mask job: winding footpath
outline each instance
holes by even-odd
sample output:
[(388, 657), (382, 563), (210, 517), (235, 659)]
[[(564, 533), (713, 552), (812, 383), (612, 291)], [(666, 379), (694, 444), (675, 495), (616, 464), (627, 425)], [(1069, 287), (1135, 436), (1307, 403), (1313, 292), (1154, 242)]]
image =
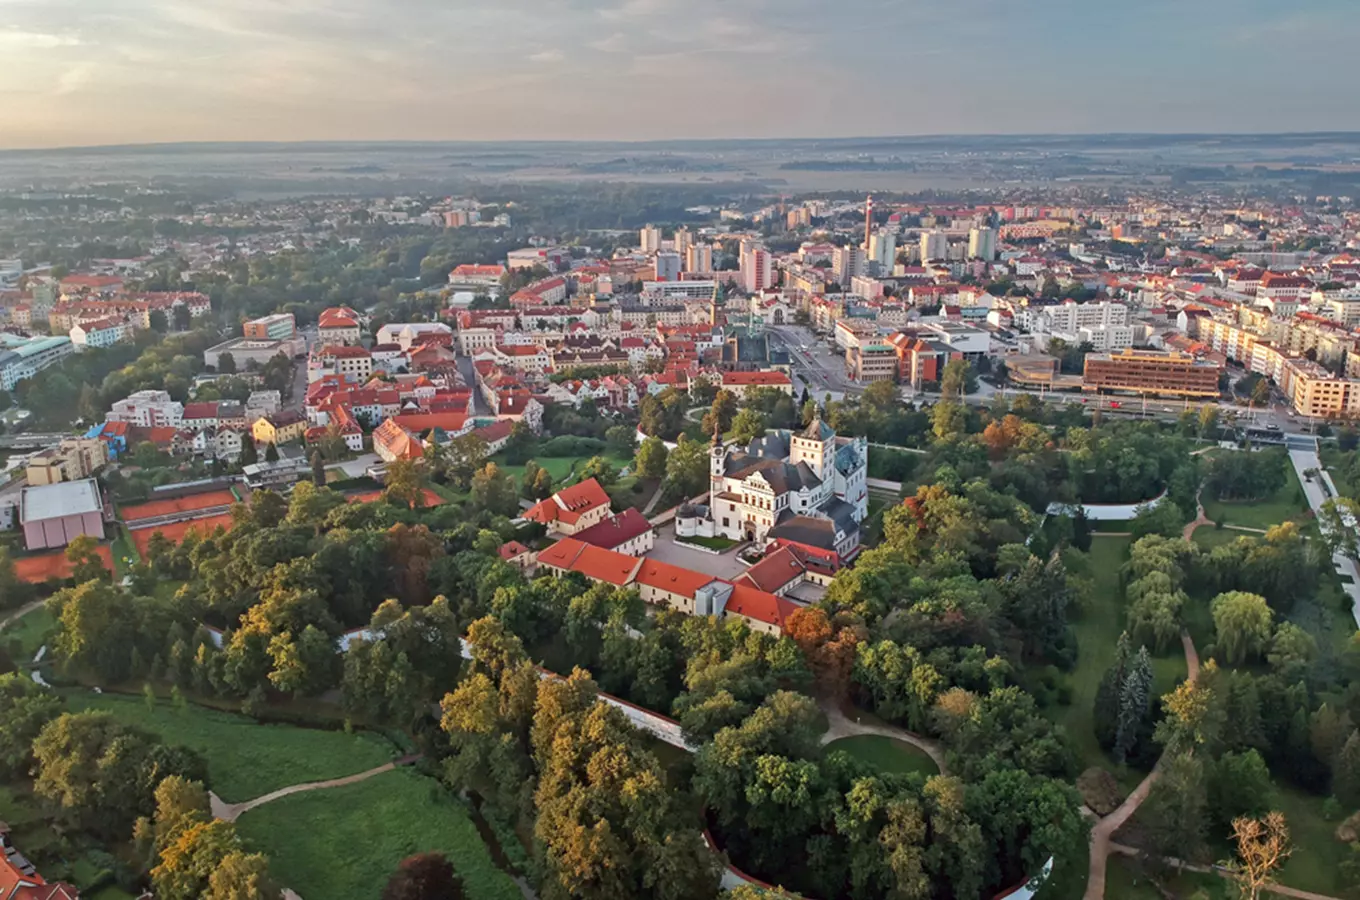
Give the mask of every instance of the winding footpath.
[(882, 736), (909, 744), (921, 750), (929, 756), (943, 775), (948, 772), (942, 745), (938, 742), (899, 728), (883, 725), (866, 724), (856, 721), (851, 721), (835, 703), (822, 702), (822, 708), (828, 719), (829, 728), (821, 738), (821, 744), (825, 745), (841, 738), (865, 735)]
[(14, 622), (41, 607), (45, 602), (45, 600), (39, 599), (28, 603), (11, 612), (0, 621), (0, 631), (2, 631)]
[[(1263, 886), (1264, 891), (1286, 897), (1297, 898), (1297, 900), (1342, 900), (1334, 896), (1301, 890), (1270, 882)], [(1228, 878), (1232, 877), (1231, 873), (1222, 866), (1212, 866), (1189, 863), (1173, 857), (1164, 857), (1163, 862), (1170, 866), (1186, 871), (1202, 874), (1210, 874)], [(1110, 851), (1126, 856), (1133, 857), (1143, 856), (1142, 851), (1130, 846), (1111, 842)]]
[[(1128, 821), (1146, 799), (1161, 773), (1163, 756), (1152, 770), (1116, 810), (1099, 820), (1092, 828), (1090, 840), (1090, 862), (1087, 887), (1082, 900), (1104, 900), (1108, 857), (1114, 846), (1111, 839), (1113, 834)], [(1188, 633), (1182, 632), (1182, 642), (1187, 664), (1189, 682), (1197, 680), (1200, 668), (1199, 658), (1193, 642)]]
[(393, 761), (373, 769), (347, 777), (317, 782), (306, 783), (289, 786), (241, 803), (229, 804), (223, 801), (214, 793), (209, 794), (211, 812), (214, 818), (233, 823), (244, 813), (289, 795), (312, 791), (344, 786), (360, 782), (395, 769), (397, 764)]

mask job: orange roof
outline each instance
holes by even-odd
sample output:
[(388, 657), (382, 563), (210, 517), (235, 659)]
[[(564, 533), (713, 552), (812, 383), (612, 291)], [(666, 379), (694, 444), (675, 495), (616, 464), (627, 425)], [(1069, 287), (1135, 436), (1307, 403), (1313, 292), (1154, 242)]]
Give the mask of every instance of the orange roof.
[(553, 568), (580, 573), (592, 581), (601, 581), (620, 586), (627, 584), (632, 581), (640, 560), (630, 556), (586, 544), (568, 536), (538, 553), (537, 560), (539, 564)]
[(531, 552), (530, 548), (519, 542), (511, 540), (503, 545), (497, 550), (502, 559), (509, 561), (515, 558)]
[(416, 459), (423, 456), (423, 449), (419, 441), (406, 429), (393, 419), (389, 418), (380, 425), (373, 433), (373, 440), (375, 448), (381, 446), (385, 448), (395, 457), (403, 459)]
[(231, 505), (237, 501), (235, 495), (228, 490), (217, 490), (204, 493), (170, 499), (153, 501), (121, 507), (121, 516), (124, 521), (129, 523), (171, 514)]
[(722, 385), (741, 385), (745, 386), (758, 385), (783, 385), (792, 384), (789, 376), (781, 372), (771, 371), (758, 371), (756, 372), (736, 372), (724, 373), (722, 377)]
[(747, 569), (745, 573), (737, 579), (735, 583), (747, 583), (756, 588), (763, 591), (775, 592), (804, 574), (805, 568), (796, 555), (788, 547), (781, 547)]
[(164, 525), (129, 530), (130, 535), (143, 559), (147, 556), (149, 543), (152, 536), (158, 532), (173, 543), (179, 543), (189, 531), (194, 530), (201, 537), (206, 537), (219, 527), (229, 531), (233, 525), (231, 514), (221, 514), (200, 519)]
[(714, 576), (650, 559), (644, 559), (635, 579), (637, 583), (675, 594), (692, 598), (698, 590), (716, 580)]
[(389, 420), (401, 427), (413, 432), (424, 432), (431, 429), (438, 428), (448, 432), (456, 432), (461, 430), (466, 423), (467, 417), (466, 412), (417, 412), (400, 414)]
[(319, 328), (358, 328), (357, 314), (354, 310), (344, 307), (326, 309), (320, 314), (318, 322)]
[(776, 626), (782, 631), (785, 627), (787, 619), (800, 607), (793, 602), (745, 584), (736, 584), (725, 608), (725, 612)]
[(586, 513), (601, 506), (609, 507), (610, 500), (607, 494), (593, 477), (556, 493), (551, 497), (538, 503), (524, 514), (524, 518), (544, 524), (554, 521), (561, 521), (568, 524), (574, 524)]
[[(66, 559), (64, 550), (40, 555), (16, 557), (14, 563), (16, 575), (20, 580), (31, 583), (40, 583), (51, 578), (60, 579), (68, 578), (72, 573), (73, 565)], [(109, 570), (113, 571), (112, 557), (109, 545), (99, 545), (95, 549)]]

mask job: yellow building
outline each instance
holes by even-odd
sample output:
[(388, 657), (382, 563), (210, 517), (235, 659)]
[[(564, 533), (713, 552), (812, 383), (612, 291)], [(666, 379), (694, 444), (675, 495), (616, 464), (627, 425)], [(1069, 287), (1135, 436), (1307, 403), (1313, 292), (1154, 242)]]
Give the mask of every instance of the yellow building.
[(1301, 415), (1319, 418), (1350, 418), (1360, 415), (1360, 381), (1334, 375), (1320, 365), (1304, 360), (1292, 360), (1288, 367), (1289, 394), (1294, 410)]
[(257, 420), (252, 427), (252, 436), (257, 443), (280, 444), (303, 440), (307, 425), (306, 421), (299, 413), (286, 411)]
[(87, 438), (64, 439), (58, 447), (45, 451), (30, 458), (25, 469), (25, 476), (30, 485), (39, 486), (86, 479), (106, 464), (108, 457), (108, 447), (102, 440)]

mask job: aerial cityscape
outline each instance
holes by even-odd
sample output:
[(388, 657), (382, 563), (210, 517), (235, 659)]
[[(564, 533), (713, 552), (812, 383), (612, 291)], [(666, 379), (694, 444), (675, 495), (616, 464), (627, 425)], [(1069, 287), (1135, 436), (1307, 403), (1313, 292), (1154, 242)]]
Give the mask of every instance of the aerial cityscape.
[[(529, 4), (218, 0), (194, 9), (142, 0), (109, 6), (0, 0), (0, 489), (0, 899), (5, 900), (1243, 900), (1360, 898), (1360, 132), (1341, 131), (1360, 110), (1336, 61), (1354, 41), (1353, 10), (1327, 0), (1281, 9), (1222, 0), (1093, 11), (968, 0), (949, 12), (913, 3)], [(1272, 52), (1299, 60), (1292, 83), (1268, 65)], [(903, 89), (904, 60), (930, 74)]]

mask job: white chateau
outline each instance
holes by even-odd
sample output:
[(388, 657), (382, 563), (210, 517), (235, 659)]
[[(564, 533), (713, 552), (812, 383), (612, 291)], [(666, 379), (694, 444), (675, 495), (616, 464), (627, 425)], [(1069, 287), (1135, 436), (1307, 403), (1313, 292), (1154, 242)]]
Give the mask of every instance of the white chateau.
[(743, 449), (724, 446), (720, 435), (715, 435), (710, 452), (710, 493), (707, 507), (690, 506), (679, 511), (677, 532), (719, 537), (765, 545), (780, 539), (837, 553), (840, 563), (850, 560), (860, 547), (860, 524), (867, 515), (867, 438), (841, 438), (818, 418), (800, 431), (772, 430)]

